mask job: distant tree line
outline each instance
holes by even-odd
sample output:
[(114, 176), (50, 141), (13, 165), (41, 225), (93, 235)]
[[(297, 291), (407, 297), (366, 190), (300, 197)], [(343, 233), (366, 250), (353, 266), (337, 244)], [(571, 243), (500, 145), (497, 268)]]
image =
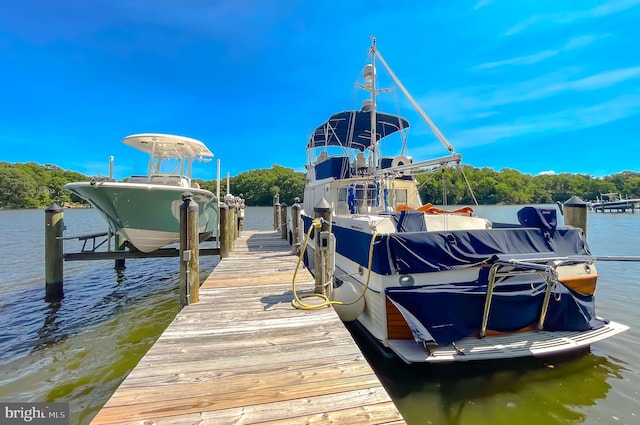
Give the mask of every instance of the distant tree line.
[(70, 193), (62, 188), (66, 183), (74, 181), (87, 181), (87, 177), (79, 173), (71, 171), (66, 171), (57, 166), (50, 164), (41, 165), (34, 163), (20, 163), (12, 164), (5, 162), (0, 162), (0, 208), (40, 208), (45, 207), (55, 202), (59, 204), (67, 203), (72, 201)]
[(444, 194), (449, 205), (464, 205), (475, 204), (467, 184), (467, 180), (479, 204), (545, 204), (558, 202), (564, 202), (573, 196), (577, 196), (586, 201), (594, 200), (603, 193), (619, 193), (622, 197), (640, 198), (640, 173), (627, 171), (600, 178), (593, 177), (589, 175), (564, 173), (534, 176), (510, 169), (504, 169), (498, 172), (488, 168), (476, 168), (464, 165), (461, 169), (449, 168), (416, 177), (420, 186), (421, 201), (442, 204)]
[(293, 205), (295, 198), (303, 199), (305, 180), (305, 174), (301, 172), (296, 172), (290, 168), (286, 168), (278, 165), (274, 165), (269, 169), (260, 169), (243, 172), (231, 179), (230, 184), (230, 189), (231, 193), (237, 196), (241, 196), (245, 200), (245, 204), (249, 206), (266, 206), (273, 205), (273, 196), (278, 193), (280, 202), (284, 202), (288, 205)]
[[(474, 205), (474, 200), (467, 186), (468, 182), (479, 204), (542, 204), (564, 202), (575, 195), (586, 201), (593, 200), (602, 193), (614, 192), (630, 198), (640, 198), (640, 173), (627, 171), (600, 178), (587, 175), (566, 173), (554, 175), (542, 175), (534, 176), (510, 169), (496, 170), (465, 166), (459, 169), (449, 168), (417, 176), (421, 198), (425, 203), (442, 204), (444, 195), (449, 205)], [(55, 202), (62, 206), (83, 201), (62, 188), (65, 183), (76, 181), (89, 181), (91, 177), (72, 171), (66, 171), (52, 164), (20, 163), (15, 164), (0, 162), (0, 208), (43, 208)], [(292, 205), (296, 198), (303, 199), (305, 174), (274, 164), (271, 168), (246, 171), (230, 178), (229, 186), (232, 194), (243, 197), (247, 206), (271, 206), (274, 194), (279, 194), (280, 201)], [(215, 193), (216, 181), (197, 180), (202, 187)], [(221, 186), (222, 196), (226, 194), (226, 180)]]

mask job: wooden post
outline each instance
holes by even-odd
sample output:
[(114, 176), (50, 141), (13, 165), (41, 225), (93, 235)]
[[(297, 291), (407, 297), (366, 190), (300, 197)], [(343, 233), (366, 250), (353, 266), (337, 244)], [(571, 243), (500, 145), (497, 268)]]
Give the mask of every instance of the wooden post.
[[(121, 242), (121, 237), (117, 234), (116, 233), (114, 240), (114, 251), (123, 251), (125, 250), (124, 243)], [(117, 270), (124, 270), (126, 267), (124, 258), (120, 259), (116, 259), (115, 261), (114, 268)]]
[(199, 300), (199, 241), (199, 205), (190, 197), (188, 208), (188, 243), (187, 247), (190, 252), (188, 268), (190, 273), (189, 278), (189, 303), (197, 303)]
[(183, 197), (183, 202), (180, 206), (179, 213), (180, 211), (180, 230), (179, 253), (180, 275), (180, 307), (182, 308), (186, 305), (188, 305), (188, 293), (187, 270), (187, 264), (184, 260), (185, 251), (187, 250), (188, 227), (187, 208), (187, 202)]
[(587, 231), (587, 204), (580, 198), (575, 195), (563, 204), (564, 224), (581, 228), (583, 231), (586, 239)]
[(220, 215), (219, 228), (219, 234), (220, 256), (222, 258), (228, 257), (231, 250), (232, 237), (229, 234), (229, 228), (228, 224), (229, 218), (229, 208), (224, 202), (219, 202), (219, 211)]
[(238, 228), (237, 224), (238, 218), (237, 219), (238, 214), (237, 210), (235, 206), (234, 206), (230, 208), (231, 215), (232, 213), (232, 218), (230, 223), (231, 227), (231, 231), (233, 235), (234, 245), (235, 247), (235, 241), (239, 236)]
[(328, 255), (324, 255), (323, 249), (320, 236), (320, 232), (331, 232), (331, 227), (332, 211), (330, 205), (323, 197), (314, 208), (314, 218), (321, 218), (321, 227), (314, 229), (315, 251), (315, 257), (314, 276), (315, 280), (314, 293), (324, 293), (324, 285), (329, 281), (329, 260)]
[(299, 203), (299, 198), (296, 198), (294, 205), (291, 208), (292, 235), (292, 239), (291, 243), (292, 247), (292, 253), (298, 256), (300, 251), (301, 245), (303, 228), (302, 230), (301, 207)]
[(233, 249), (233, 242), (237, 238), (236, 232), (235, 203), (234, 196), (229, 193), (227, 193), (224, 198), (224, 200), (227, 205), (229, 209), (228, 213), (229, 221), (227, 221), (227, 225), (230, 237), (232, 241), (232, 251)]
[(199, 208), (198, 203), (194, 201), (191, 193), (188, 192), (183, 195), (183, 202), (180, 208), (180, 279), (181, 307), (197, 302), (199, 298), (199, 233), (198, 224)]
[(279, 194), (275, 194), (273, 197), (274, 217), (273, 226), (274, 230), (278, 230), (280, 225), (280, 220), (279, 215), (280, 211), (279, 204)]
[(234, 240), (238, 239), (240, 235), (240, 228), (239, 224), (240, 218), (240, 211), (239, 198), (235, 197), (233, 202), (234, 218), (233, 224), (234, 236)]
[(227, 223), (228, 231), (231, 241), (231, 250), (233, 250), (235, 240), (238, 236), (236, 220), (236, 214), (235, 201), (234, 196), (228, 193), (225, 197), (225, 202), (228, 207), (228, 219)]
[(63, 214), (63, 208), (54, 203), (45, 210), (45, 301), (49, 302), (62, 300), (64, 294), (63, 289), (63, 238), (64, 225)]
[(287, 205), (284, 201), (280, 205), (280, 224), (281, 238), (284, 239), (288, 239), (287, 236), (287, 230), (288, 232), (287, 225)]
[(236, 201), (238, 206), (238, 229), (239, 233), (243, 231), (244, 227), (245, 207), (245, 202), (243, 198), (241, 193), (237, 199), (236, 197)]

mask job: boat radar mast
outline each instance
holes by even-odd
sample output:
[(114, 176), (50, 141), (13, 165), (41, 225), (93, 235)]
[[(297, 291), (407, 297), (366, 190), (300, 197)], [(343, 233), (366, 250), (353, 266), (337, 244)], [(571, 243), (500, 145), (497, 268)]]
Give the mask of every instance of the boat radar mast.
[[(369, 50), (372, 56), (372, 61), (373, 75), (371, 89), (373, 106), (372, 121), (372, 136), (371, 143), (374, 147), (375, 137), (375, 81), (375, 56), (380, 61), (394, 81), (433, 132), (440, 141), (449, 152), (455, 153), (454, 147), (442, 133), (414, 99), (386, 62), (376, 47), (376, 40), (374, 36), (371, 36), (372, 44)], [(366, 80), (366, 74), (365, 75), (365, 82)]]

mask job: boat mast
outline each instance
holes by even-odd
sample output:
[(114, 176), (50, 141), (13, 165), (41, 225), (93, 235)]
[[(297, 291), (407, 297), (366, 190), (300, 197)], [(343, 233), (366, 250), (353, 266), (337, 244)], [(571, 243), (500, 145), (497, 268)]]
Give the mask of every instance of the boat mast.
[(374, 45), (373, 44), (372, 50), (389, 73), (392, 78), (424, 120), (447, 150), (452, 153), (456, 152), (453, 146), (448, 140), (440, 131), (418, 104), (407, 90), (388, 65), (380, 53), (375, 48), (375, 38), (372, 37)]
[[(370, 49), (371, 57), (371, 84), (370, 89), (372, 106), (371, 104), (371, 141), (373, 168), (377, 168), (377, 138), (376, 131), (377, 127), (376, 106), (376, 70), (375, 66), (376, 46), (376, 38), (371, 36), (372, 44)], [(366, 81), (366, 74), (365, 79)]]

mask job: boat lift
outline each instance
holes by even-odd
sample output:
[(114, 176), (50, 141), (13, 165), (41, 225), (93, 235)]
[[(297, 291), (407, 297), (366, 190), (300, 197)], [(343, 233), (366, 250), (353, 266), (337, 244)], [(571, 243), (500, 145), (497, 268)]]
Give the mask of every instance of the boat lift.
[[(70, 240), (77, 240), (83, 242), (82, 249), (78, 252), (63, 253), (63, 257), (65, 261), (104, 260), (110, 260), (123, 261), (127, 259), (140, 258), (156, 258), (179, 257), (179, 249), (171, 247), (163, 248), (158, 249), (149, 253), (145, 253), (141, 251), (122, 249), (111, 249), (111, 241), (115, 236), (110, 231), (85, 235), (61, 237), (59, 239), (63, 241)], [(214, 248), (199, 248), (199, 255), (220, 255), (220, 247)], [(215, 236), (214, 235), (202, 242), (216, 241), (219, 239)], [(106, 251), (97, 250), (106, 244), (107, 246)]]
[[(180, 257), (181, 293), (181, 305), (185, 305), (197, 301), (197, 283), (199, 263), (199, 257), (203, 255), (219, 255), (226, 258), (232, 249), (233, 240), (242, 228), (237, 228), (234, 209), (222, 203), (219, 229), (216, 237), (210, 237), (205, 241), (216, 241), (216, 248), (199, 248), (200, 240), (197, 231), (198, 227), (197, 206), (190, 196), (186, 196), (182, 205), (180, 213), (180, 240), (179, 247), (160, 248), (149, 253), (123, 248), (111, 250), (111, 240), (114, 236), (111, 231), (68, 237), (63, 236), (64, 232), (63, 208), (55, 204), (45, 209), (45, 300), (52, 301), (63, 299), (63, 261), (100, 260), (115, 260), (115, 268), (122, 268), (126, 259), (133, 258), (149, 258)], [(83, 243), (80, 252), (64, 253), (64, 240), (77, 240)], [(98, 250), (106, 244), (107, 250)], [(237, 219), (238, 225), (242, 221)]]

